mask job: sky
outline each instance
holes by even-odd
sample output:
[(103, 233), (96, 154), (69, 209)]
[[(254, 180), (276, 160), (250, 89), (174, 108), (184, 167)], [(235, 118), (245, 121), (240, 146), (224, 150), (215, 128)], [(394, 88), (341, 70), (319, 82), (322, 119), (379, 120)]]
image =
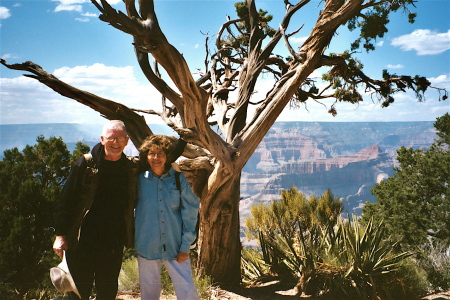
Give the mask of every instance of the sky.
[[(88, 0), (0, 0), (0, 57), (10, 64), (32, 61), (65, 82), (78, 88), (121, 103), (133, 108), (146, 109), (159, 109), (161, 97), (143, 76), (137, 63), (132, 44), (132, 37), (99, 20), (97, 8)], [(450, 0), (418, 0), (414, 10), (418, 15), (414, 24), (407, 23), (406, 15), (399, 12), (392, 16), (388, 25), (389, 32), (376, 41), (376, 50), (369, 53), (359, 52), (355, 55), (364, 65), (364, 73), (380, 80), (383, 68), (398, 75), (425, 75), (435, 87), (450, 89)], [(71, 99), (65, 98), (35, 80), (22, 76), (24, 72), (10, 70), (0, 64), (0, 124), (67, 123), (102, 124), (105, 120), (96, 112)], [(206, 35), (211, 42), (228, 16), (235, 18), (234, 6), (235, 0), (218, 1), (212, 0), (181, 1), (169, 0), (155, 0), (155, 7), (160, 25), (170, 43), (183, 54), (192, 71), (204, 70)], [(417, 103), (412, 93), (396, 95), (394, 104), (384, 109), (367, 94), (358, 106), (339, 102), (336, 106), (338, 114), (334, 117), (327, 112), (334, 100), (319, 103), (308, 101), (308, 105), (295, 109), (287, 107), (277, 121), (368, 122), (406, 121), (432, 121), (450, 111), (450, 100), (439, 101), (439, 92), (431, 90), (425, 94), (425, 102)], [(298, 48), (308, 35), (321, 7), (320, 0), (313, 0), (293, 18), (287, 32), (292, 32), (303, 26), (299, 33), (289, 38), (293, 48)], [(257, 8), (265, 9), (274, 16), (271, 26), (277, 28), (284, 14), (284, 5), (282, 0), (256, 1)], [(333, 52), (338, 53), (347, 49), (356, 35), (343, 28), (339, 29), (326, 53)], [(265, 78), (255, 87), (258, 92), (255, 97), (263, 96), (272, 84), (270, 78)], [(124, 12), (123, 2), (119, 0), (107, 0), (115, 8)], [(284, 56), (289, 55), (282, 41), (274, 52)], [(311, 75), (318, 79), (326, 70), (318, 69)], [(158, 118), (146, 116), (148, 123), (162, 123)], [(213, 51), (213, 43), (207, 45)]]

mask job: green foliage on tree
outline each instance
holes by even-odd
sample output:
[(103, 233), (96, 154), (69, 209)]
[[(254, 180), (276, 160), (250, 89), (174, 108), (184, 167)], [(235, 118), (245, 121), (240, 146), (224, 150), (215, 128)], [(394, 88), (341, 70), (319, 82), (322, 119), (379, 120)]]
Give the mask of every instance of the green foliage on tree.
[(449, 245), (450, 241), (450, 145), (450, 116), (447, 112), (445, 115), (437, 119), (434, 125), (437, 131), (438, 139), (427, 150), (407, 148), (403, 147), (397, 151), (399, 166), (393, 169), (397, 172), (385, 181), (375, 185), (372, 191), (376, 198), (376, 203), (367, 203), (363, 208), (362, 218), (366, 221), (370, 219), (383, 220), (388, 232), (392, 235), (402, 240), (402, 245), (409, 246), (423, 245), (430, 240), (441, 241)]
[[(230, 33), (227, 38), (228, 41), (224, 40), (222, 41), (224, 45), (230, 44), (234, 48), (242, 47), (241, 50), (246, 49), (241, 46), (248, 46), (250, 38), (252, 27), (250, 19), (248, 6), (247, 2), (243, 1), (244, 2), (237, 2), (234, 4), (236, 11), (237, 16), (241, 19), (236, 25), (237, 30), (238, 28), (239, 35), (235, 37), (234, 35)], [(261, 33), (264, 38), (269, 37), (273, 37), (276, 31), (267, 24), (274, 18), (267, 11), (260, 9), (257, 11), (258, 17), (258, 25), (261, 29)]]
[(59, 198), (62, 186), (69, 173), (71, 163), (77, 155), (90, 151), (88, 146), (78, 143), (75, 152), (71, 155), (62, 139), (53, 137), (46, 139), (39, 135), (34, 146), (27, 145), (21, 153), (17, 148), (4, 151), (4, 157), (0, 164), (0, 282), (0, 294), (8, 298), (17, 299), (31, 297), (32, 291), (45, 290), (45, 287), (51, 286), (49, 275), (49, 268), (56, 265), (58, 261), (52, 250), (52, 231), (55, 203)]
[(363, 42), (363, 47), (367, 52), (370, 51), (375, 50), (374, 41), (378, 38), (382, 38), (388, 31), (386, 26), (389, 22), (389, 17), (390, 13), (400, 10), (407, 13), (409, 23), (414, 23), (417, 14), (410, 11), (408, 6), (413, 4), (414, 0), (394, 0), (392, 1), (381, 1), (377, 3), (372, 7), (368, 9), (364, 16), (357, 15), (348, 22), (347, 26), (350, 31), (360, 28), (360, 37), (351, 44), (351, 50), (359, 49)]
[(397, 151), (399, 166), (395, 168), (396, 173), (385, 181), (375, 185), (372, 191), (376, 198), (376, 203), (366, 203), (363, 208), (362, 221), (366, 222), (370, 219), (383, 220), (387, 231), (401, 241), (401, 248), (417, 251), (416, 264), (424, 270), (433, 289), (448, 289), (450, 285), (449, 258), (448, 251), (450, 244), (450, 188), (449, 184), (450, 174), (450, 115), (448, 113), (437, 119), (434, 125), (438, 137), (428, 150), (407, 148), (403, 147)]

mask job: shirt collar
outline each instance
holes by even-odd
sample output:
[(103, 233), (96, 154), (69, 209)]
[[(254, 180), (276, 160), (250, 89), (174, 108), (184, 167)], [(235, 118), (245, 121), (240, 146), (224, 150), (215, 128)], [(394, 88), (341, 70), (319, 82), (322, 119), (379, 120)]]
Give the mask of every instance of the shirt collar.
[(153, 177), (158, 178), (170, 177), (174, 176), (175, 170), (171, 167), (168, 172), (165, 173), (161, 176), (160, 177), (156, 175), (150, 170), (148, 170), (144, 172), (144, 176), (145, 178), (149, 178)]

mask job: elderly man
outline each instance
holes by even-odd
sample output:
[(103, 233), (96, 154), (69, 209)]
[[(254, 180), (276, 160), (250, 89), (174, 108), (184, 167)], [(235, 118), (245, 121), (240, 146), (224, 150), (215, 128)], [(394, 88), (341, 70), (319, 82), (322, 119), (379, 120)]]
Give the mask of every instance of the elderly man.
[[(56, 237), (53, 248), (61, 259), (65, 250), (67, 263), (82, 300), (88, 300), (95, 282), (97, 300), (112, 300), (116, 297), (118, 286), (118, 278), (121, 266), (124, 246), (132, 247), (134, 238), (134, 210), (136, 198), (136, 188), (138, 167), (136, 159), (126, 156), (123, 151), (129, 140), (124, 123), (118, 120), (113, 120), (104, 125), (100, 143), (93, 148), (90, 154), (86, 154), (78, 159), (73, 166), (64, 187), (55, 223)], [(177, 153), (181, 153), (185, 143), (181, 141)], [(74, 299), (80, 299), (73, 291), (70, 296)]]
[[(98, 300), (111, 300), (116, 298), (118, 284), (118, 277), (121, 266), (124, 245), (132, 246), (133, 232), (133, 211), (134, 207), (137, 165), (134, 160), (126, 157), (123, 153), (129, 139), (124, 123), (117, 120), (113, 120), (104, 125), (101, 138), (101, 142), (94, 147), (91, 153), (80, 157), (74, 164), (64, 187), (55, 225), (56, 229), (56, 237), (53, 247), (55, 251), (61, 258), (64, 250), (69, 268), (82, 300), (89, 299), (94, 281), (96, 288)], [(71, 297), (78, 299), (76, 295), (72, 293)]]

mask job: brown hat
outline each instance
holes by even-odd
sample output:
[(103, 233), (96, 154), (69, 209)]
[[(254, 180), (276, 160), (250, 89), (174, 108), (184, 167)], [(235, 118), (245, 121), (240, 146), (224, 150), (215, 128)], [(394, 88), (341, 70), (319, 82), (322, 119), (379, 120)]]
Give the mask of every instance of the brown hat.
[(81, 297), (77, 289), (69, 270), (66, 260), (64, 251), (62, 262), (56, 267), (50, 268), (50, 274), (51, 280), (56, 289), (60, 292), (75, 292), (81, 299)]

